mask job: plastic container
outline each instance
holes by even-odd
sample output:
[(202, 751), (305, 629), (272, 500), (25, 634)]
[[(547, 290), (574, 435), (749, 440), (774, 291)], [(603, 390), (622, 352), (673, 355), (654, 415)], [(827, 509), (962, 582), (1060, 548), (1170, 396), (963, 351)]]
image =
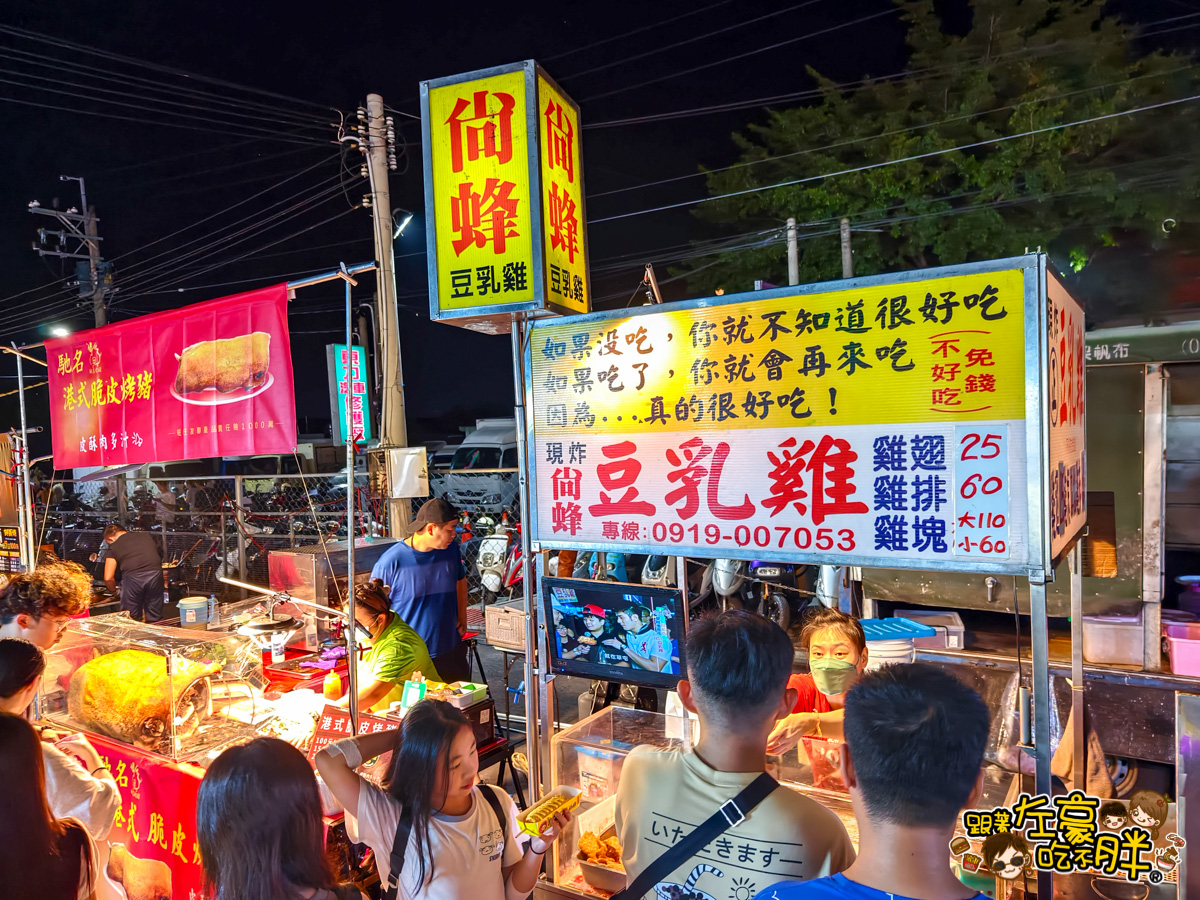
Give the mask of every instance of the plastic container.
[(464, 690), (468, 692), (454, 695), (448, 699), (452, 705), (461, 709), (469, 707), (485, 699), (488, 692), (488, 686), (484, 684), (479, 684), (468, 682), (458, 682), (450, 685), (451, 688)]
[(1086, 662), (1097, 664), (1140, 666), (1143, 661), (1143, 622), (1140, 613), (1136, 615), (1104, 615), (1083, 617), (1083, 655)]
[(581, 793), (579, 789), (564, 785), (560, 785), (545, 796), (542, 800), (517, 815), (517, 822), (520, 832), (533, 836), (537, 836), (544, 821), (542, 814), (551, 801), (560, 798), (565, 801), (558, 806), (557, 811), (567, 811), (575, 809), (580, 803)]
[(885, 640), (914, 639), (921, 637), (933, 637), (936, 633), (935, 629), (930, 626), (899, 616), (895, 616), (887, 619), (861, 619), (860, 623), (864, 631), (865, 638), (868, 643)]
[(508, 603), (488, 605), (485, 609), (485, 634), (487, 643), (496, 646), (523, 650), (525, 646), (525, 623), (526, 617), (523, 607), (524, 600), (519, 600)]
[(1200, 640), (1200, 623), (1192, 622), (1191, 623), (1181, 622), (1170, 623), (1164, 622), (1162, 626), (1162, 631), (1164, 636), (1191, 640)]
[(1179, 675), (1200, 676), (1200, 639), (1185, 638), (1168, 635), (1166, 639), (1172, 672)]
[(1200, 617), (1200, 575), (1179, 575), (1175, 580), (1183, 589), (1180, 593), (1177, 601), (1180, 609)]
[(959, 614), (953, 611), (905, 609), (896, 611), (897, 615), (916, 621), (934, 628), (936, 632), (935, 636), (915, 637), (914, 642), (917, 648), (948, 649), (965, 649), (965, 629)]
[[(586, 856), (581, 852), (577, 852), (576, 857), (584, 880), (592, 887), (615, 894), (627, 886), (627, 876), (623, 867), (619, 868), (589, 862)], [(616, 836), (615, 825), (605, 830), (599, 837), (602, 840)]]
[(896, 639), (894, 640), (881, 640), (869, 641), (867, 645), (868, 655), (866, 667), (866, 671), (873, 671), (888, 665), (914, 662), (916, 649), (913, 639)]
[(195, 630), (207, 630), (209, 621), (213, 617), (216, 607), (215, 597), (206, 598), (198, 596), (192, 596), (179, 601), (178, 606), (181, 626), (186, 629)]

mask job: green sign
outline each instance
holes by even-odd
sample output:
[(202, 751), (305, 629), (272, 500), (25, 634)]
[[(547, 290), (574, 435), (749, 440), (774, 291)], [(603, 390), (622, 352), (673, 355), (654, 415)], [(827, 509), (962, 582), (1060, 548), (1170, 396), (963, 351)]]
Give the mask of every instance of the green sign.
[(327, 351), (333, 431), (332, 437), (335, 442), (345, 441), (348, 433), (347, 424), (348, 415), (353, 425), (353, 438), (364, 443), (372, 439), (369, 406), (367, 398), (366, 356), (364, 347), (335, 344), (327, 346)]
[(1091, 365), (1194, 361), (1200, 359), (1200, 323), (1192, 322), (1165, 326), (1136, 326), (1096, 330), (1086, 335), (1086, 362)]

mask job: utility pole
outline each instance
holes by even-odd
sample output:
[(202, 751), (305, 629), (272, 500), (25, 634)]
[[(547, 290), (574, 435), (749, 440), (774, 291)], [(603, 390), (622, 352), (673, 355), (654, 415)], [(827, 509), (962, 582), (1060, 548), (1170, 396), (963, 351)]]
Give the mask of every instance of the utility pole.
[(843, 278), (853, 278), (853, 265), (851, 243), (851, 230), (849, 217), (842, 217), (840, 224), (840, 231), (842, 266), (842, 272)]
[[(82, 214), (74, 206), (64, 212), (57, 209), (44, 209), (38, 201), (31, 201), (27, 207), (32, 214), (52, 216), (64, 227), (56, 232), (45, 228), (38, 228), (38, 239), (31, 246), (39, 255), (87, 261), (87, 265), (77, 264), (77, 282), (81, 299), (91, 302), (96, 328), (106, 324), (106, 296), (111, 284), (111, 267), (102, 257), (95, 208), (87, 203), (85, 183), (82, 177), (60, 176), (60, 181), (78, 181), (80, 190)], [(47, 249), (47, 239), (57, 238), (56, 249)]]
[(798, 238), (796, 221), (795, 217), (788, 217), (786, 231), (788, 275), (788, 285), (799, 285)]
[(105, 279), (101, 277), (103, 263), (99, 249), (98, 222), (93, 206), (86, 207), (85, 230), (89, 255), (90, 284), (95, 326), (100, 327), (107, 324), (105, 296), (106, 292)]
[[(391, 204), (388, 171), (396, 168), (394, 123), (385, 115), (382, 95), (368, 94), (366, 110), (359, 110), (360, 147), (365, 151), (371, 195), (364, 200), (373, 210), (375, 249), (378, 268), (379, 337), (382, 375), (380, 439), (382, 448), (407, 447), (404, 389), (394, 265), (393, 243), (395, 226)], [(389, 500), (389, 525), (392, 536), (404, 535), (411, 520), (411, 506), (408, 500)], [(366, 133), (365, 149), (362, 142), (364, 126)]]

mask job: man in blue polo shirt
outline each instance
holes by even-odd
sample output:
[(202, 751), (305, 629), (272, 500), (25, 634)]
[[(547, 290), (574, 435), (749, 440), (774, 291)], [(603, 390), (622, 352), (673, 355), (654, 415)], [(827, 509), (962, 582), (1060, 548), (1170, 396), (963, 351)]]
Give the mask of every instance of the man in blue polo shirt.
[(459, 510), (442, 498), (428, 500), (418, 511), (413, 534), (384, 553), (372, 569), (371, 577), (380, 579), (389, 586), (392, 610), (424, 640), (437, 672), (448, 682), (469, 680), (470, 666), (462, 636), (466, 630), (467, 590), (466, 573), (459, 546), (455, 541)]

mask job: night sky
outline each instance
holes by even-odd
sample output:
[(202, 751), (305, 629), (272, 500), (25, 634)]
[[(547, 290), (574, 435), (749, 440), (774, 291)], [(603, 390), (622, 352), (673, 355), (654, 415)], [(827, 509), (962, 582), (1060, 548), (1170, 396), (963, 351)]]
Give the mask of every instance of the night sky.
[[(39, 341), (52, 323), (87, 328), (92, 312), (73, 308), (69, 290), (47, 286), (68, 273), (55, 259), (40, 259), (30, 246), (38, 226), (58, 227), (26, 211), (29, 200), (78, 206), (77, 186), (58, 177), (83, 175), (116, 276), (112, 321), (192, 303), (373, 257), (369, 210), (349, 210), (367, 189), (357, 152), (339, 159), (333, 124), (376, 91), (393, 110), (400, 140), (408, 145), (391, 180), (393, 205), (418, 213), (395, 247), (411, 440), (438, 438), (481, 415), (507, 415), (512, 405), (509, 341), (428, 321), (418, 95), (418, 81), (534, 57), (581, 105), (595, 307), (622, 307), (640, 283), (644, 262), (654, 262), (661, 278), (687, 241), (709, 235), (685, 208), (601, 223), (603, 217), (704, 196), (702, 176), (647, 188), (607, 193), (736, 161), (731, 133), (764, 118), (761, 105), (666, 120), (604, 123), (786, 94), (813, 88), (807, 65), (840, 82), (904, 71), (903, 27), (892, 0), (683, 2), (366, 4), (215, 2), (48, 3), (10, 0), (0, 12), (0, 27), (11, 26), (155, 65), (153, 69), (0, 31), (0, 273), (0, 341)], [(323, 346), (341, 339), (341, 287), (331, 284), (302, 291), (290, 310), (300, 430), (322, 430), (329, 416)], [(1143, 23), (1195, 12), (1200, 5), (1182, 0), (1128, 0), (1113, 7)], [(45, 387), (27, 395), (32, 422), (47, 424)], [(16, 398), (0, 398), (0, 428), (17, 424)], [(1174, 47), (1194, 47), (1197, 28), (1163, 37)], [(948, 1), (949, 28), (963, 28), (965, 4)], [(0, 368), (0, 391), (16, 387), (10, 358)], [(687, 296), (684, 283), (665, 285), (667, 300)], [(227, 85), (192, 80), (180, 72), (218, 79)], [(369, 277), (358, 290), (366, 298), (374, 285)]]

